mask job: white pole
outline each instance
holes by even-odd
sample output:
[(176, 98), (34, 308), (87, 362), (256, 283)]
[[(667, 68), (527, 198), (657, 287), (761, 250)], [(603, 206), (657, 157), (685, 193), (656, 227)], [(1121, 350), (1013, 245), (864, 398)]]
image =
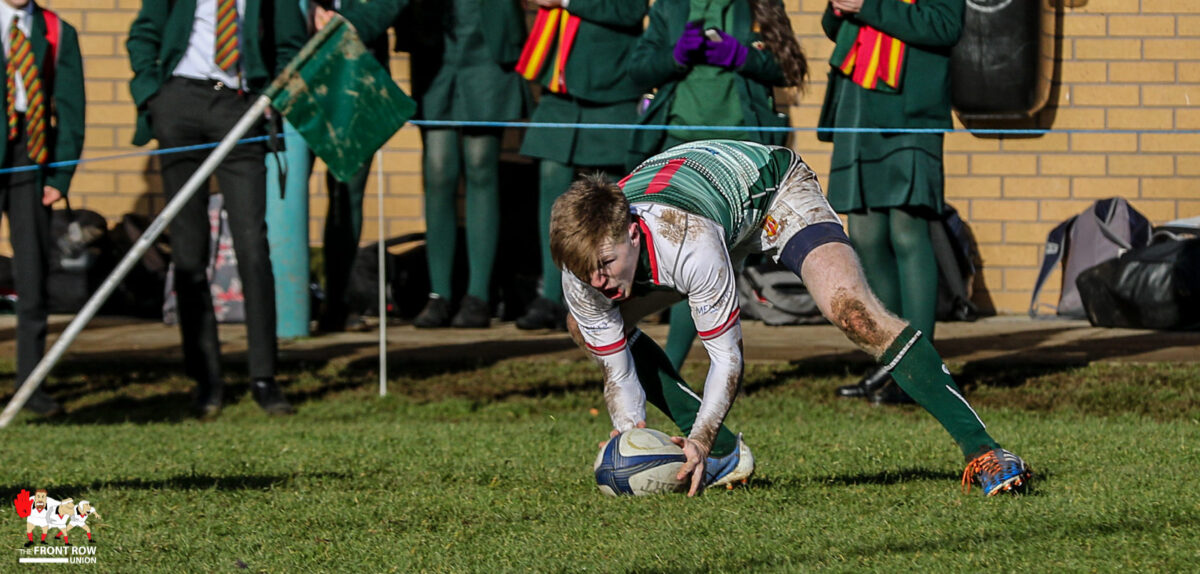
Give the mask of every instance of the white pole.
[(378, 194), (378, 209), (377, 218), (379, 231), (378, 254), (378, 292), (379, 326), (379, 395), (382, 397), (387, 395), (387, 345), (386, 270), (386, 235), (384, 211), (384, 180), (383, 153), (381, 148), (376, 154)]
[(37, 365), (0, 415), (0, 428), (6, 427), (35, 391), (65, 351), (155, 240), (201, 186), (207, 182), (210, 175), (241, 138), (258, 120), (271, 103), (271, 97), (264, 95), (258, 98), (250, 108), (149, 226), (114, 270), (73, 319), (49, 351)]

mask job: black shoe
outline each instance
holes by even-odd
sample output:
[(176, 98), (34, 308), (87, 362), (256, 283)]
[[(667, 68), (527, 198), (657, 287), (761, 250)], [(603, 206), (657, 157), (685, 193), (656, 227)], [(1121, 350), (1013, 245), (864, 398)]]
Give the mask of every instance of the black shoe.
[(451, 317), (449, 301), (440, 297), (431, 295), (422, 311), (417, 315), (413, 321), (414, 327), (421, 328), (442, 328), (450, 325)]
[(273, 415), (289, 415), (294, 413), (294, 409), (285, 397), (282, 391), (273, 378), (255, 379), (251, 384), (252, 396), (264, 411)]
[(458, 313), (454, 316), (450, 323), (452, 327), (459, 328), (486, 328), (490, 326), (490, 308), (487, 302), (473, 296), (467, 295), (462, 299)]
[(836, 392), (837, 396), (844, 398), (867, 398), (877, 392), (891, 381), (890, 373), (881, 367), (865, 375), (859, 382), (851, 385), (846, 385), (838, 387)]
[(24, 547), (27, 548), (31, 547), (35, 544), (34, 543), (32, 540), (25, 542)]
[(543, 297), (538, 297), (530, 305), (525, 313), (515, 321), (516, 328), (524, 330), (554, 329), (566, 330), (566, 309), (562, 304)]
[(874, 406), (887, 405), (915, 404), (915, 401), (894, 382), (871, 394), (870, 399)]
[(40, 389), (36, 389), (30, 396), (23, 408), (29, 411), (44, 417), (52, 417), (60, 415), (64, 412), (60, 404), (44, 391)]
[(325, 312), (319, 317), (317, 329), (320, 333), (330, 333), (345, 332), (348, 314), (345, 310), (338, 310), (327, 308)]
[(212, 418), (218, 415), (222, 409), (223, 399), (223, 381), (217, 381), (209, 384), (198, 384), (194, 393), (194, 397), (192, 405), (192, 412), (197, 418), (204, 419)]
[(72, 545), (68, 542), (64, 542), (63, 546), (70, 546)]

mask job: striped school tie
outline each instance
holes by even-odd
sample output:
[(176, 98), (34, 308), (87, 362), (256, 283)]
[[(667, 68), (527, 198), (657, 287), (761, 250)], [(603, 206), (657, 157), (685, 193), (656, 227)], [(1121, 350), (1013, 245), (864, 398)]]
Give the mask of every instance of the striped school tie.
[(30, 42), (22, 31), (17, 27), (18, 19), (15, 15), (10, 27), (9, 37), (11, 49), (6, 63), (7, 95), (6, 99), (9, 141), (16, 139), (18, 134), (18, 116), (15, 108), (16, 78), (19, 73), (25, 88), (27, 104), (26, 117), (27, 149), (29, 158), (36, 164), (44, 163), (47, 159), (46, 138), (46, 111), (44, 94), (37, 65), (35, 64)]
[(218, 0), (217, 5), (215, 56), (214, 60), (218, 67), (228, 73), (235, 75), (239, 56), (238, 41), (238, 20), (236, 0)]

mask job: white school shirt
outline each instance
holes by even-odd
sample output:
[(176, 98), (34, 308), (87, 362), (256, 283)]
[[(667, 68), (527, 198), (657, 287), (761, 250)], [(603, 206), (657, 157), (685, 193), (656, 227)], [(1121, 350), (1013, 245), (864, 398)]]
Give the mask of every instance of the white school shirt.
[[(231, 74), (219, 68), (215, 62), (216, 18), (217, 0), (196, 0), (195, 16), (186, 51), (173, 71), (171, 75), (194, 79), (219, 81), (235, 90), (241, 88), (241, 83), (236, 74)], [(243, 57), (245, 53), (244, 44), (245, 32), (243, 27), (246, 0), (237, 0), (239, 50)]]
[[(23, 8), (14, 8), (6, 2), (0, 0), (0, 30), (3, 40), (3, 59), (6, 64), (11, 51), (10, 31), (14, 16), (18, 18), (17, 25), (18, 29), (25, 34), (26, 38), (31, 42), (31, 25), (34, 2), (30, 2)], [(24, 114), (27, 110), (27, 97), (23, 79), (19, 73), (14, 77), (16, 89), (14, 95), (16, 112)]]

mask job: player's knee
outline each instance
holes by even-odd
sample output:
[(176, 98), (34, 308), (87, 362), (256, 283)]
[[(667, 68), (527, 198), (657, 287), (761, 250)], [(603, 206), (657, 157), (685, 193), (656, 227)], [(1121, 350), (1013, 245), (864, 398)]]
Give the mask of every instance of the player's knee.
[(881, 350), (887, 346), (894, 334), (890, 334), (888, 329), (882, 323), (883, 318), (872, 312), (866, 301), (861, 297), (851, 293), (845, 289), (839, 289), (833, 296), (830, 306), (831, 315), (830, 320), (847, 335), (849, 339), (857, 345), (868, 350), (877, 351)]
[(821, 222), (804, 227), (791, 237), (780, 252), (778, 261), (800, 276), (804, 261), (814, 249), (828, 243), (843, 243), (847, 245), (852, 245), (841, 224), (830, 222)]

